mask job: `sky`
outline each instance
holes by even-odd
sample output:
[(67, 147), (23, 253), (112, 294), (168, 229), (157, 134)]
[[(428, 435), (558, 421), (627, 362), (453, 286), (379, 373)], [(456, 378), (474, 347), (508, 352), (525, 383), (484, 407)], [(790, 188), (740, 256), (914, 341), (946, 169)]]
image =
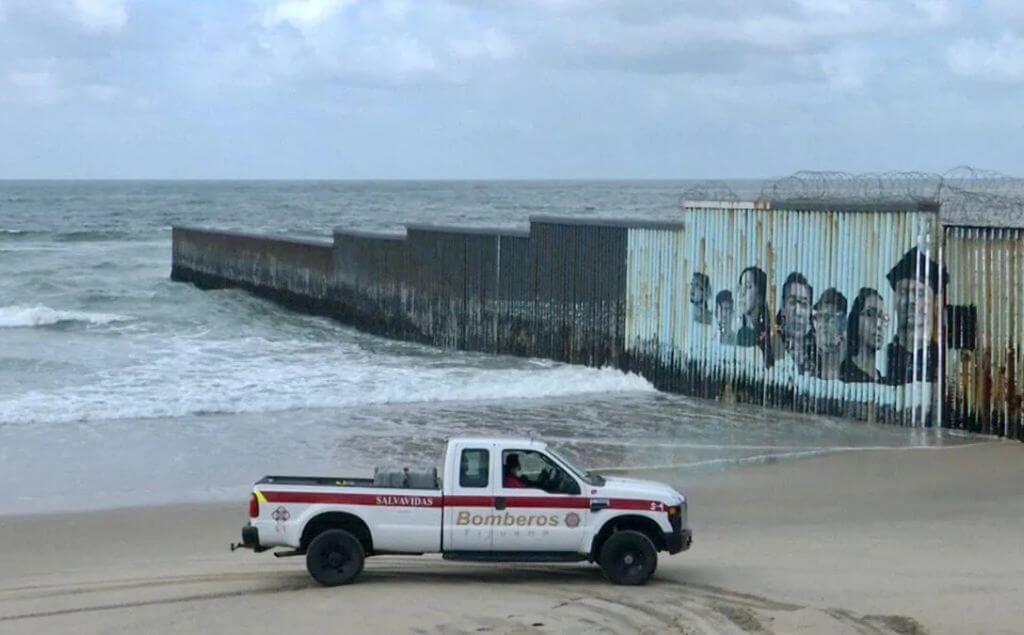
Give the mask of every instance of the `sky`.
[(941, 172), (961, 164), (1024, 175), (1024, 0), (136, 0), (0, 0), (0, 178), (335, 178), (339, 179), (636, 178), (728, 178), (780, 176), (804, 169), (849, 171), (914, 170)]

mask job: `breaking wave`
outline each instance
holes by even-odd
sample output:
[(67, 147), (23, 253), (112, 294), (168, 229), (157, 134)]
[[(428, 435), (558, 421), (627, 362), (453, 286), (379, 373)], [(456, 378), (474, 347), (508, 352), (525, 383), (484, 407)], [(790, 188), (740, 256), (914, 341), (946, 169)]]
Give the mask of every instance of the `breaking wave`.
[(37, 233), (27, 230), (15, 229), (9, 228), (0, 228), (0, 241), (9, 242), (19, 242), (30, 239)]
[(216, 359), (206, 354), (162, 359), (104, 374), (87, 384), (26, 392), (0, 403), (0, 424), (53, 423), (125, 419), (142, 419), (221, 414), (266, 413), (311, 409), (331, 409), (401, 403), (460, 402), (537, 399), (578, 395), (653, 391), (653, 387), (643, 378), (611, 369), (597, 369), (562, 365), (546, 368), (484, 368), (424, 366), (401, 365), (349, 359), (332, 362), (297, 353), (290, 361), (272, 354), (262, 358), (236, 358), (222, 349)]
[(102, 241), (113, 241), (126, 239), (132, 237), (128, 232), (119, 230), (82, 230), (76, 231), (61, 232), (54, 234), (53, 239), (58, 242), (79, 242)]
[(45, 306), (24, 306), (15, 305), (11, 306), (0, 307), (0, 328), (37, 327), (51, 326), (77, 322), (88, 324), (99, 325), (128, 320), (128, 317), (114, 314), (95, 313), (79, 311), (56, 310)]

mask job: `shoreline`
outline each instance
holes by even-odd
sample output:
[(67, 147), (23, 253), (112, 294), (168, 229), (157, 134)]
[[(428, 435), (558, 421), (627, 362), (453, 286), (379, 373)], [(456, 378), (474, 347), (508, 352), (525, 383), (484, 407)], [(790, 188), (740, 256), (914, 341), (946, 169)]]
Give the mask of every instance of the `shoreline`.
[(192, 503), (3, 517), (0, 521), (0, 631), (155, 632), (190, 630), (233, 632), (328, 629), (343, 622), (365, 632), (436, 632), (484, 628), (494, 632), (576, 632), (687, 628), (692, 632), (816, 633), (821, 632), (1015, 632), (1019, 625), (1017, 608), (1024, 585), (1024, 555), (1016, 547), (1024, 517), (1024, 444), (988, 442), (944, 447), (958, 452), (893, 452), (869, 450), (693, 473), (640, 469), (635, 475), (670, 482), (688, 494), (695, 544), (689, 552), (661, 559), (654, 582), (644, 587), (626, 589), (605, 583), (596, 567), (584, 565), (480, 565), (442, 562), (437, 556), (370, 558), (365, 576), (350, 587), (323, 590), (307, 576), (302, 559), (227, 551), (246, 519), (245, 501)]
[[(592, 467), (586, 468), (597, 472), (625, 476), (655, 472), (678, 472), (677, 478), (700, 478), (733, 470), (761, 465), (784, 464), (822, 457), (852, 453), (930, 450), (937, 451), (959, 449), (996, 444), (1016, 445), (1020, 442), (998, 437), (967, 433), (962, 438), (954, 434), (955, 439), (972, 439), (968, 442), (962, 442), (898, 446), (877, 445), (873, 446), (787, 446), (719, 444), (673, 444), (674, 447), (688, 447), (704, 449), (745, 450), (778, 450), (777, 452), (741, 457), (721, 458), (674, 463)], [(5, 516), (11, 518), (33, 517), (38, 518), (151, 509), (187, 505), (222, 507), (238, 503), (243, 508), (253, 484), (238, 484), (235, 496), (230, 494), (159, 499), (149, 503), (134, 503), (80, 507), (62, 505), (63, 508), (28, 510), (12, 509)]]

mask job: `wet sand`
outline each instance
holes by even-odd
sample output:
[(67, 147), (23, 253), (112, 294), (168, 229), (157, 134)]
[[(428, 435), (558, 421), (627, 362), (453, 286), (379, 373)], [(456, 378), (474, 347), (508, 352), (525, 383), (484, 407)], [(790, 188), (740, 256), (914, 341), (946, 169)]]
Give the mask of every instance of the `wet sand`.
[(244, 632), (249, 633), (352, 632), (456, 632), (913, 633), (1017, 633), (1024, 622), (1020, 606), (1024, 583), (1024, 443), (993, 442), (961, 447), (857, 451), (776, 464), (746, 466), (719, 473), (683, 474), (661, 471), (641, 474), (671, 482), (688, 493), (696, 544), (690, 552), (661, 559), (654, 581), (642, 588), (611, 587), (592, 565), (471, 565), (441, 562), (437, 557), (373, 558), (355, 585), (333, 589), (320, 588), (307, 576), (302, 559), (228, 551), (247, 515), (244, 490), (237, 504), (191, 504), (58, 515), (10, 516), (0, 519), (0, 633)]

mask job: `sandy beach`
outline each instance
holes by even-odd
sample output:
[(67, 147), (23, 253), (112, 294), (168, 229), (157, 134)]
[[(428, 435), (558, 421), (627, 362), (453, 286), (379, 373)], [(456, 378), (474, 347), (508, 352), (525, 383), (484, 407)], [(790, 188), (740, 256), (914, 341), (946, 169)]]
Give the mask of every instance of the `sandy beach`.
[(487, 566), (446, 563), (434, 557), (371, 558), (363, 577), (351, 587), (319, 588), (306, 574), (303, 559), (227, 551), (245, 520), (245, 491), (236, 504), (188, 504), (59, 515), (11, 516), (0, 521), (0, 633), (281, 632), (455, 632), (914, 633), (1015, 633), (1023, 624), (1019, 601), (1024, 587), (1024, 550), (1019, 539), (1024, 520), (1024, 445), (1011, 442), (983, 442), (972, 446), (859, 451), (713, 473), (683, 474), (663, 470), (641, 474), (675, 483), (689, 495), (696, 543), (690, 553), (662, 558), (653, 583), (636, 589), (606, 584), (595, 566)]

